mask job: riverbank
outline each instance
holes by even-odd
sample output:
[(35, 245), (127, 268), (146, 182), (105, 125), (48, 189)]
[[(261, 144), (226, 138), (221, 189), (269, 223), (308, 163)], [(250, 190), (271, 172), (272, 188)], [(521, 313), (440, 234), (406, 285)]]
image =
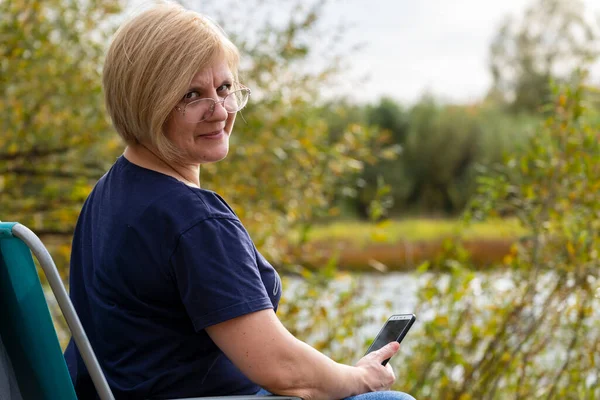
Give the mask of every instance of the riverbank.
[(304, 264), (316, 267), (335, 259), (339, 269), (353, 271), (412, 271), (425, 261), (434, 259), (441, 254), (447, 241), (460, 241), (470, 257), (473, 265), (483, 269), (500, 262), (508, 254), (513, 243), (525, 233), (516, 220), (497, 220), (475, 223), (467, 225), (461, 220), (439, 219), (408, 219), (410, 220), (389, 221), (379, 224), (355, 221), (339, 222), (314, 227), (308, 234), (306, 243), (300, 248), (293, 249)]

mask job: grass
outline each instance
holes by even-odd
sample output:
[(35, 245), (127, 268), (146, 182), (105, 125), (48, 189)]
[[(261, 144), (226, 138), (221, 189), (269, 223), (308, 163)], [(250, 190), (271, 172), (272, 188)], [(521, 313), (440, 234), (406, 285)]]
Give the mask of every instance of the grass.
[(461, 220), (453, 219), (430, 219), (421, 218), (389, 221), (379, 224), (357, 221), (342, 221), (313, 227), (308, 236), (309, 242), (337, 242), (341, 241), (358, 245), (366, 245), (372, 243), (387, 243), (433, 241), (439, 240), (457, 235), (466, 240), (479, 239), (512, 239), (524, 234), (524, 230), (520, 227), (517, 220), (513, 219), (500, 220), (500, 219), (476, 223), (466, 226)]
[(469, 253), (474, 264), (481, 267), (486, 267), (500, 262), (508, 252), (514, 241), (525, 233), (516, 220), (495, 220), (471, 224), (467, 226), (460, 220), (444, 219), (430, 219), (421, 218), (385, 222), (380, 224), (356, 221), (342, 221), (314, 227), (308, 234), (308, 244), (310, 248), (303, 258), (310, 265), (318, 266), (326, 264), (328, 259), (335, 256), (341, 269), (361, 271), (388, 270), (412, 270), (426, 260), (431, 260), (440, 253), (444, 239), (454, 237), (462, 239), (464, 246)]

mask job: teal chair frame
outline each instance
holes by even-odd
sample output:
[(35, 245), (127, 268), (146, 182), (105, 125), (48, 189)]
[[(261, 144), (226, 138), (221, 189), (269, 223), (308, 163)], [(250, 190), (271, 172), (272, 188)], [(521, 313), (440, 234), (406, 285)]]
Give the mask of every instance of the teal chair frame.
[[(70, 400), (77, 399), (51, 318), (37, 270), (33, 261), (32, 254), (37, 258), (69, 328), (101, 400), (115, 400), (112, 393), (51, 256), (42, 242), (30, 229), (16, 222), (4, 223), (0, 222), (0, 334), (12, 364), (23, 399), (50, 400)], [(205, 400), (302, 400), (296, 397), (278, 396), (256, 396), (250, 395), (194, 398)]]

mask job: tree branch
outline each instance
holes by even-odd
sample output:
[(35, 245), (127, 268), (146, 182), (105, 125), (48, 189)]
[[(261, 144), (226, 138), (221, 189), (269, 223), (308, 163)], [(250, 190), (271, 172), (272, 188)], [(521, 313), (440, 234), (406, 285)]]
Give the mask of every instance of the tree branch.
[(554, 397), (558, 387), (558, 385), (563, 375), (567, 369), (571, 361), (573, 349), (576, 347), (580, 337), (581, 329), (585, 320), (585, 313), (584, 309), (587, 307), (589, 300), (581, 304), (578, 311), (578, 317), (576, 321), (574, 332), (568, 347), (566, 350), (566, 358), (564, 362), (556, 376), (553, 380), (553, 383), (548, 394), (547, 399), (551, 399)]
[(53, 170), (40, 170), (29, 168), (16, 167), (14, 168), (8, 168), (0, 171), (0, 175), (13, 174), (22, 176), (37, 177), (69, 178), (79, 178), (98, 179), (101, 175), (79, 171), (73, 172), (69, 171)]
[(74, 229), (63, 230), (59, 229), (53, 229), (49, 228), (47, 229), (40, 229), (35, 231), (36, 235), (37, 235), (41, 238), (44, 236), (53, 236), (70, 237), (74, 234)]
[(64, 153), (72, 149), (72, 148), (65, 146), (66, 147), (61, 147), (45, 149), (40, 149), (35, 147), (30, 149), (21, 151), (6, 153), (0, 153), (0, 161), (8, 161), (15, 160), (21, 158), (42, 157), (46, 157), (51, 155)]

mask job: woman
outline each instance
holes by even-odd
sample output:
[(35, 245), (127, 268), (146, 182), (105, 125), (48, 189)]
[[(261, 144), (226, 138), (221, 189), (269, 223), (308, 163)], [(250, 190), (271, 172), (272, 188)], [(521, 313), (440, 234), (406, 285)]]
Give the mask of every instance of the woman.
[[(71, 263), (71, 297), (116, 398), (138, 399), (250, 394), (266, 391), (310, 399), (339, 399), (370, 392), (389, 389), (395, 378), (392, 370), (379, 364), (399, 350), (396, 342), (361, 359), (355, 367), (338, 364), (291, 335), (274, 315), (281, 295), (279, 275), (257, 251), (242, 224), (224, 200), (214, 193), (200, 188), (199, 165), (224, 159), (237, 112), (247, 103), (251, 91), (237, 82), (238, 51), (217, 27), (204, 17), (174, 4), (160, 4), (125, 23), (116, 33), (106, 58), (103, 75), (106, 105), (115, 127), (127, 145), (123, 155), (98, 182), (82, 209), (74, 236)], [(71, 341), (65, 356), (80, 399), (95, 396), (79, 353)], [(411, 398), (398, 392), (385, 392), (384, 397), (397, 400)]]

